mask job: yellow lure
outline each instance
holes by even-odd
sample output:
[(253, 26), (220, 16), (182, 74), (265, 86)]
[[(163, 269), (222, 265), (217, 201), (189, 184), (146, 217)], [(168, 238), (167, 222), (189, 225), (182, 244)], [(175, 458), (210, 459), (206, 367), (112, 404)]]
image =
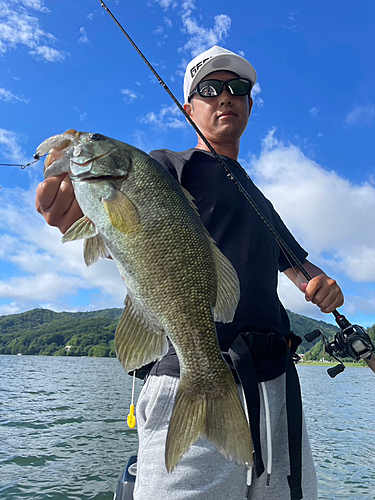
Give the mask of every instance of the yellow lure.
[(129, 428), (134, 428), (136, 424), (136, 418), (134, 414), (134, 404), (131, 404), (130, 407), (130, 412), (127, 417), (127, 423)]
[(133, 376), (132, 396), (131, 400), (130, 411), (130, 412), (127, 417), (127, 421), (128, 427), (132, 429), (135, 427), (136, 423), (136, 418), (134, 413), (135, 409), (134, 404), (134, 399), (135, 379), (135, 371), (134, 369)]

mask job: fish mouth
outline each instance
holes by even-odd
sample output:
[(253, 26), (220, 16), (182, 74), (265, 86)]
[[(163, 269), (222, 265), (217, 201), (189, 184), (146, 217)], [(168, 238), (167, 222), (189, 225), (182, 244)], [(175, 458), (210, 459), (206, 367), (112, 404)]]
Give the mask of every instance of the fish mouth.
[(114, 181), (123, 180), (125, 176), (121, 175), (96, 175), (98, 176), (92, 175), (87, 177), (83, 177), (78, 175), (69, 175), (70, 178), (75, 181), (82, 182), (91, 182), (110, 181)]
[(103, 158), (107, 156), (117, 148), (115, 147), (113, 147), (106, 152), (102, 154), (89, 159), (83, 162), (74, 161), (73, 157), (71, 160), (72, 164), (73, 163), (78, 166), (84, 166), (88, 165), (93, 162), (99, 159)]

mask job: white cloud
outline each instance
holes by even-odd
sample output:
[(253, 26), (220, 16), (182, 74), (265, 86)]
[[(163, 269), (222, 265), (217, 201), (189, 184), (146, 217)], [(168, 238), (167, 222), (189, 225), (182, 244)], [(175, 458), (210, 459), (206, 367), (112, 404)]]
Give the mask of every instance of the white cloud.
[(164, 17), (163, 20), (167, 28), (172, 28), (173, 26), (172, 20), (170, 18), (166, 17)]
[(348, 113), (345, 119), (345, 124), (349, 126), (362, 125), (360, 124), (371, 125), (375, 122), (375, 105), (370, 104), (368, 105), (364, 105), (355, 107), (350, 113)]
[(231, 25), (231, 18), (225, 14), (221, 14), (214, 16), (214, 24), (213, 28), (206, 28), (198, 23), (198, 21), (191, 15), (196, 8), (194, 0), (188, 0), (182, 3), (181, 19), (183, 26), (183, 30), (189, 37), (188, 41), (180, 49), (180, 51), (190, 51), (193, 58), (202, 52), (213, 46), (224, 42), (228, 35)]
[(129, 104), (135, 101), (139, 98), (140, 98), (144, 97), (140, 94), (138, 94), (134, 91), (130, 89), (121, 89), (121, 91), (120, 91), (123, 96), (123, 100), (124, 104)]
[(335, 172), (327, 170), (305, 155), (301, 149), (292, 144), (286, 145), (276, 137), (276, 131), (274, 127), (264, 139), (259, 157), (253, 157), (249, 164), (251, 176), (273, 204), (295, 236), (310, 253), (318, 265), (346, 275), (351, 280), (359, 282), (375, 282), (375, 231), (373, 221), (375, 210), (375, 187), (368, 182), (356, 185)]
[(7, 315), (16, 314), (22, 311), (22, 310), (19, 305), (15, 302), (11, 302), (11, 303), (3, 305), (0, 305), (0, 316), (3, 315)]
[(160, 5), (160, 7), (164, 9), (165, 11), (169, 9), (170, 7), (174, 8), (178, 5), (177, 4), (174, 0), (153, 0), (153, 3), (156, 3)]
[[(113, 262), (105, 259), (88, 268), (84, 264), (82, 254), (82, 241), (61, 245), (61, 235), (57, 229), (49, 227), (34, 208), (35, 188), (28, 191), (18, 189), (4, 190), (0, 207), (0, 259), (3, 264), (9, 263), (17, 268), (19, 276), (0, 280), (0, 295), (1, 301), (0, 312), (6, 314), (36, 307), (40, 307), (47, 302), (52, 304), (55, 310), (71, 309), (75, 297), (83, 289), (89, 294), (101, 296), (78, 308), (96, 308), (100, 303), (100, 307), (120, 307), (126, 294), (126, 288)], [(9, 304), (3, 304), (6, 299)]]
[(313, 107), (309, 110), (310, 115), (314, 118), (316, 117), (319, 111), (319, 107), (315, 106)]
[(87, 112), (82, 112), (80, 108), (76, 106), (73, 107), (73, 108), (75, 112), (79, 115), (79, 120), (81, 121), (85, 121), (87, 117)]
[(78, 43), (88, 43), (89, 41), (86, 31), (84, 27), (81, 27), (79, 31), (81, 35), (78, 41)]
[(19, 139), (15, 132), (8, 130), (0, 128), (0, 147), (3, 155), (10, 160), (15, 163), (24, 164), (28, 161), (26, 156), (24, 152), (19, 144)]
[(155, 35), (162, 35), (164, 32), (164, 28), (162, 26), (158, 25), (153, 31), (152, 33)]
[(49, 46), (43, 45), (35, 47), (35, 49), (30, 51), (29, 54), (33, 55), (38, 59), (43, 59), (48, 62), (62, 62), (64, 59), (65, 61), (66, 53), (55, 49)]
[(252, 96), (253, 98), (257, 96), (257, 95), (261, 93), (261, 88), (259, 82), (256, 82), (252, 89)]
[(252, 97), (255, 105), (257, 105), (259, 109), (260, 108), (264, 106), (264, 102), (262, 98), (258, 95), (261, 93), (261, 88), (259, 82), (256, 82), (252, 89), (251, 94)]
[(294, 30), (298, 25), (298, 11), (293, 11), (295, 12), (289, 12), (288, 15), (288, 25), (282, 25), (283, 28), (287, 30)]
[(48, 13), (51, 11), (46, 7), (44, 5), (44, 1), (42, 0), (21, 0), (21, 2), (25, 7), (29, 7), (36, 11), (45, 12), (43, 13)]
[[(286, 144), (276, 137), (276, 129), (272, 128), (263, 140), (260, 156), (253, 156), (247, 164), (249, 173), (254, 181), (271, 201), (289, 228), (304, 248), (309, 251), (310, 259), (334, 278), (340, 276), (348, 282), (362, 283), (364, 288), (375, 282), (375, 229), (374, 225), (375, 203), (375, 186), (368, 182), (356, 184), (335, 172), (326, 169), (305, 155), (301, 149), (293, 144)], [(302, 314), (312, 315), (300, 294), (281, 280), (280, 294), (286, 307)], [(355, 302), (357, 308), (363, 311), (359, 300)], [(247, 163), (241, 160), (244, 167)]]
[(4, 101), (5, 102), (13, 102), (11, 101), (27, 103), (29, 102), (28, 100), (23, 98), (23, 96), (18, 96), (12, 93), (12, 92), (2, 88), (0, 88), (0, 100)]
[(57, 41), (52, 34), (44, 31), (41, 27), (39, 19), (34, 16), (29, 14), (29, 9), (43, 13), (48, 13), (49, 11), (43, 4), (42, 0), (25, 0), (20, 3), (15, 0), (0, 0), (0, 53), (6, 53), (7, 51), (16, 49), (20, 46), (25, 46), (30, 49), (29, 54), (37, 58), (41, 58), (48, 62), (62, 62), (68, 53), (55, 49), (50, 45)]
[(175, 129), (179, 129), (187, 127), (187, 122), (176, 117), (180, 115), (180, 110), (174, 104), (168, 107), (162, 104), (160, 111), (156, 113), (152, 111), (145, 116), (138, 119), (138, 122), (152, 125), (157, 127), (162, 130), (166, 130), (170, 128)]

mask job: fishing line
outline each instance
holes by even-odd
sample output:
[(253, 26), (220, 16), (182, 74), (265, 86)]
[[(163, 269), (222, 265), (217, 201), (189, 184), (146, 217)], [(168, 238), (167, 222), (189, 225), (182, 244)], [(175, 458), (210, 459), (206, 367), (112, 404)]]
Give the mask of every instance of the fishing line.
[(0, 163), (0, 166), (15, 167), (20, 167), (21, 169), (25, 169), (25, 168), (30, 166), (34, 164), (39, 161), (39, 159), (47, 155), (48, 153), (44, 154), (46, 155), (39, 156), (38, 154), (35, 154), (33, 155), (34, 159), (35, 160), (27, 164), (10, 164)]

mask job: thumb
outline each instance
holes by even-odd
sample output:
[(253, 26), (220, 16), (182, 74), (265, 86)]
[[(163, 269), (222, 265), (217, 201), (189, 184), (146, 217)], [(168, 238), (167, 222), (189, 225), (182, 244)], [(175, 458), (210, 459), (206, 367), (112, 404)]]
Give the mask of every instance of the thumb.
[(308, 285), (308, 283), (301, 283), (299, 286), (300, 290), (304, 293), (305, 293)]

